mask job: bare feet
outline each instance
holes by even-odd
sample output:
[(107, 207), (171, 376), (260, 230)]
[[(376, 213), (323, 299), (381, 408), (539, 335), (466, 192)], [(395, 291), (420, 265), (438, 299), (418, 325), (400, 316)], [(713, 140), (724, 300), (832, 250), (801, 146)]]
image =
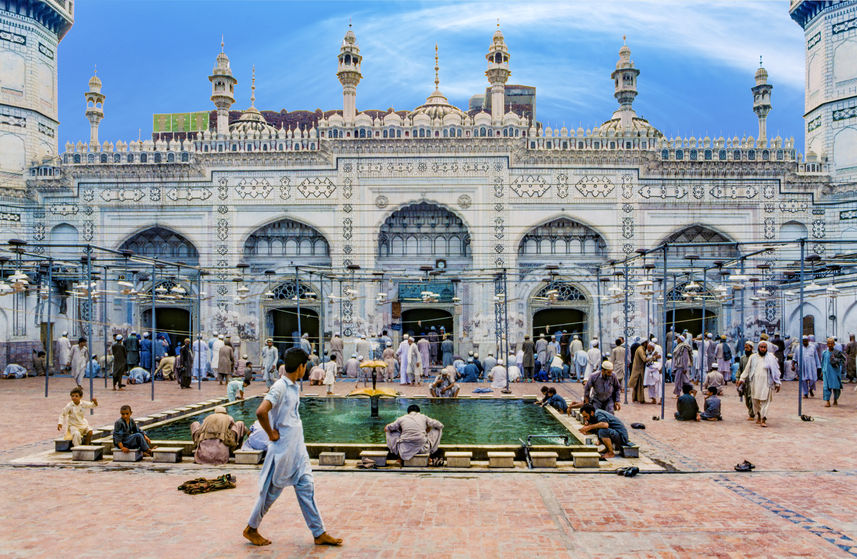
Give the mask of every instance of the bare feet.
[(261, 536), (256, 529), (247, 526), (243, 532), (243, 536), (252, 544), (257, 546), (261, 546), (270, 545), (271, 541)]
[(753, 421), (754, 419), (754, 417), (753, 416), (749, 416), (747, 419), (747, 421)]
[(767, 428), (767, 425), (764, 419), (760, 424), (761, 427), (766, 428)]
[[(319, 545), (338, 546), (342, 545), (343, 541), (341, 538), (334, 538), (327, 533), (328, 532), (324, 532), (319, 536), (314, 538), (314, 544)], [(246, 535), (246, 529), (245, 531), (245, 537)]]
[(606, 452), (600, 455), (604, 458), (607, 459), (609, 459), (615, 457), (615, 453), (611, 452)]
[(827, 402), (826, 402), (824, 407), (831, 407), (831, 405), (829, 401)]

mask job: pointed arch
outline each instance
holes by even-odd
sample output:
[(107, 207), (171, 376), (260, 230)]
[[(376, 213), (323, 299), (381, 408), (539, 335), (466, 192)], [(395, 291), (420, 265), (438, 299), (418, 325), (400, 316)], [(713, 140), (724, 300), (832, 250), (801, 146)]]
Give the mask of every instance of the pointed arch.
[(128, 250), (137, 255), (171, 261), (180, 261), (190, 265), (197, 265), (199, 261), (199, 253), (194, 244), (182, 235), (172, 230), (158, 225), (140, 231), (130, 237), (119, 246), (120, 250)]
[(309, 225), (290, 218), (283, 218), (258, 227), (245, 239), (243, 251), (244, 260), (252, 265), (273, 264), (284, 256), (300, 264), (311, 264), (326, 265), (330, 264), (330, 248), (328, 240), (320, 231)]
[(421, 201), (405, 205), (390, 213), (380, 227), (377, 242), (377, 255), (381, 266), (385, 263), (418, 267), (425, 264), (434, 264), (437, 259), (446, 259), (448, 267), (468, 267), (472, 259), (469, 230), (463, 219), (442, 205), (426, 201)]

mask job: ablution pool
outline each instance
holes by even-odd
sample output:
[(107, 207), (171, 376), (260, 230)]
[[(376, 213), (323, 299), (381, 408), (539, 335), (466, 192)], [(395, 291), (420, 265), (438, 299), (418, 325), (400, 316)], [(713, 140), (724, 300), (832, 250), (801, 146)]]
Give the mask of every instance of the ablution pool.
[[(384, 426), (405, 413), (410, 404), (420, 405), (421, 412), (444, 423), (442, 445), (518, 445), (530, 435), (558, 435), (558, 437), (536, 439), (538, 445), (563, 445), (562, 435), (569, 436), (571, 445), (581, 444), (574, 436), (550, 411), (535, 405), (533, 400), (521, 399), (444, 399), (422, 398), (384, 398), (379, 401), (379, 417), (371, 418), (369, 398), (346, 398), (302, 397), (300, 405), (300, 412), (303, 423), (306, 444), (385, 444)], [(190, 424), (194, 421), (201, 421), (210, 413), (211, 409), (202, 413), (180, 417), (146, 430), (151, 439), (164, 441), (190, 440)], [(261, 400), (261, 396), (228, 404), (228, 412), (236, 421), (243, 420), (249, 429), (255, 419), (255, 411)]]

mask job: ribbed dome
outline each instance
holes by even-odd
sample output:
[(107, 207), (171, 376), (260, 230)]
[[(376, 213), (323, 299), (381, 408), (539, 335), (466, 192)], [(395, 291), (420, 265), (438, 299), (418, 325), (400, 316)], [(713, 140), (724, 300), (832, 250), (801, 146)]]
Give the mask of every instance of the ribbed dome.
[(448, 115), (455, 115), (464, 120), (468, 115), (462, 110), (450, 104), (445, 96), (436, 88), (435, 91), (427, 98), (426, 103), (418, 107), (413, 111), (408, 114), (410, 119), (422, 113), (432, 119), (442, 119)]
[(636, 133), (641, 132), (645, 133), (650, 131), (654, 133), (654, 136), (659, 137), (664, 135), (649, 123), (646, 119), (636, 116), (632, 117), (632, 123), (630, 129), (622, 128), (620, 116), (615, 116), (602, 124), (599, 129), (602, 133), (611, 130), (619, 134), (627, 132), (631, 132)]
[(276, 128), (267, 123), (267, 122), (261, 114), (255, 107), (252, 106), (243, 112), (240, 118), (229, 126), (229, 131), (247, 134), (252, 132), (259, 134), (266, 132), (276, 135), (277, 131)]

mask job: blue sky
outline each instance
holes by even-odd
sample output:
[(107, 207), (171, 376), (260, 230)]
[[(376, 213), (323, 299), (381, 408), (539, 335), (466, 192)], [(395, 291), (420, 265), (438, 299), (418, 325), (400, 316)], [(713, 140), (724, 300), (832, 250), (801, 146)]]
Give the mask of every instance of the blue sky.
[(75, 25), (61, 43), (59, 55), (60, 143), (89, 139), (83, 95), (95, 64), (107, 97), (100, 135), (102, 141), (151, 136), (152, 113), (211, 110), (209, 75), (223, 34), (234, 74), (238, 78), (236, 110), (249, 106), (251, 66), (257, 66), (257, 107), (263, 110), (341, 109), (341, 87), (336, 77), (336, 57), (350, 18), (364, 57), (357, 109), (411, 109), (423, 103), (433, 88), (434, 45), (437, 41), (440, 55), (440, 88), (453, 104), (466, 109), (469, 97), (486, 89), (485, 56), (498, 18), (511, 54), (512, 83), (537, 86), (537, 118), (547, 125), (592, 128), (610, 117), (616, 106), (610, 74), (616, 63), (624, 34), (640, 73), (635, 109), (668, 136), (756, 136), (757, 125), (749, 89), (761, 54), (773, 85), (773, 109), (768, 118), (769, 136), (795, 137), (798, 146), (803, 146), (803, 32), (789, 17), (786, 0), (698, 1), (683, 0), (587, 1), (402, 2), (370, 1), (308, 2), (185, 0), (82, 0), (76, 3)]

